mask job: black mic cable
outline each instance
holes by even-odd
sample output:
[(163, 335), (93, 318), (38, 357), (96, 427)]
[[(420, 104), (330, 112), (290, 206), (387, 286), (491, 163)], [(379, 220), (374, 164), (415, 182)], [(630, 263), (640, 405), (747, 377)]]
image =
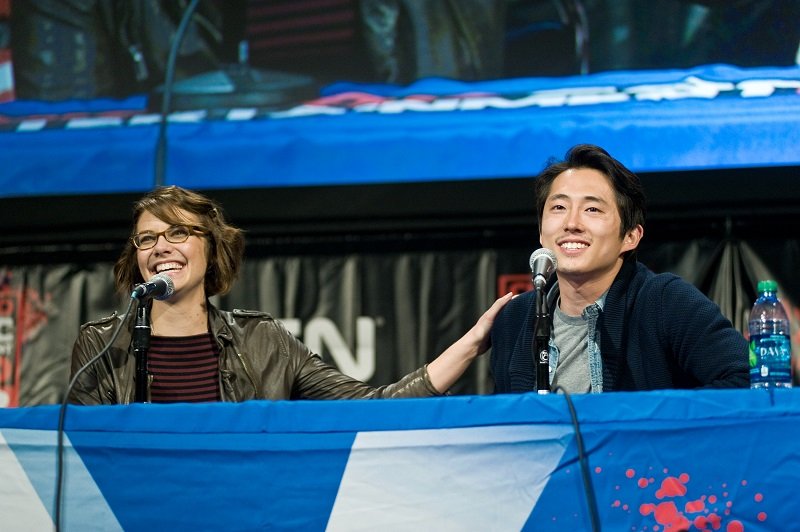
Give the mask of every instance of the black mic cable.
[(172, 41), (165, 70), (165, 80), (163, 88), (161, 107), (161, 116), (159, 127), (156, 151), (154, 185), (161, 186), (165, 184), (167, 145), (167, 125), (170, 108), (175, 72), (175, 65), (179, 50), (192, 17), (199, 3), (199, 0), (192, 0), (184, 12)]
[(61, 528), (64, 475), (64, 431), (65, 421), (69, 396), (71, 391), (75, 385), (79, 376), (90, 367), (104, 355), (117, 338), (125, 323), (130, 312), (135, 298), (130, 298), (127, 308), (121, 318), (120, 323), (109, 341), (98, 354), (93, 357), (78, 369), (70, 381), (60, 405), (57, 430), (55, 506), (54, 511), (55, 531), (59, 532)]
[(556, 386), (555, 392), (560, 392), (564, 395), (570, 414), (575, 433), (578, 456), (582, 477), (584, 490), (585, 494), (593, 532), (600, 532), (601, 528), (600, 525), (599, 512), (593, 487), (587, 458), (585, 454), (582, 435), (576, 410), (573, 403), (570, 395), (565, 389), (560, 386)]

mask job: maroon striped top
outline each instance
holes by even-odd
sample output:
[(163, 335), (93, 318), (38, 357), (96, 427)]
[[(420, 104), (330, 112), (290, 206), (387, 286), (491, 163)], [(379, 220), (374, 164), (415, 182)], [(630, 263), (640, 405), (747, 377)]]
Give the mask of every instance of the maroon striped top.
[(182, 337), (152, 337), (148, 354), (148, 370), (152, 377), (150, 389), (152, 403), (199, 402), (211, 402), (220, 400), (218, 361), (218, 349), (213, 337), (209, 332), (204, 334)]
[(248, 0), (246, 33), (251, 55), (256, 64), (263, 62), (272, 63), (278, 60), (302, 61), (313, 60), (320, 56), (329, 57), (337, 57), (352, 51), (356, 36), (356, 29), (359, 24), (357, 3), (353, 0)]

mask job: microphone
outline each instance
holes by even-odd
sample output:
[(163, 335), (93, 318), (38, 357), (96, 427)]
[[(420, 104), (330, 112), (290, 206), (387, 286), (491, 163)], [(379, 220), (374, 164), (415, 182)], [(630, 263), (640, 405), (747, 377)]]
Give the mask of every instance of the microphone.
[(530, 257), (530, 266), (533, 277), (533, 282), (535, 289), (539, 290), (543, 289), (552, 273), (556, 270), (557, 264), (557, 260), (553, 251), (547, 248), (540, 248), (533, 252)]
[(539, 394), (547, 394), (551, 393), (549, 374), (549, 342), (552, 322), (544, 290), (549, 278), (556, 269), (557, 261), (553, 251), (546, 248), (541, 248), (531, 253), (530, 264), (535, 292), (535, 303), (536, 311), (535, 318), (532, 323), (533, 327), (532, 352), (535, 369), (536, 389)]
[(142, 300), (151, 297), (160, 300), (168, 299), (174, 292), (174, 284), (171, 278), (165, 274), (156, 274), (147, 282), (136, 285), (131, 295), (131, 299), (137, 299)]

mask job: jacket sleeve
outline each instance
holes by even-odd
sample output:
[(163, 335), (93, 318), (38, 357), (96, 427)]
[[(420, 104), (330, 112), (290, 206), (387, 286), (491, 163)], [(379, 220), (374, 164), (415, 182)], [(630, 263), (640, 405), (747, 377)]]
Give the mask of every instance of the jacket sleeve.
[[(73, 386), (68, 392), (68, 401), (73, 404), (92, 405), (129, 403), (132, 399), (133, 381), (132, 366), (128, 360), (127, 349), (130, 342), (130, 334), (121, 322), (118, 316), (115, 314), (106, 318), (83, 325), (73, 347), (71, 362), (70, 382), (75, 379)], [(103, 357), (93, 360), (104, 349), (108, 349)], [(112, 345), (107, 345), (111, 338), (117, 338)], [(118, 327), (124, 328), (115, 335)]]
[(104, 404), (99, 386), (96, 363), (80, 371), (99, 351), (96, 344), (96, 339), (92, 338), (91, 330), (83, 327), (73, 346), (71, 361), (70, 384), (75, 378), (76, 374), (81, 373), (68, 391), (68, 401), (73, 404), (90, 405)]
[(520, 307), (513, 299), (506, 307), (502, 309), (496, 318), (491, 331), (490, 369), (494, 386), (494, 394), (512, 393), (509, 373), (514, 347), (519, 335), (519, 324), (522, 320)]
[(749, 374), (748, 347), (745, 339), (722, 314), (718, 306), (694, 286), (677, 278), (665, 285), (662, 294), (662, 316), (660, 320), (663, 338), (669, 343), (677, 363), (683, 371), (696, 379), (700, 388), (732, 388), (749, 386)]

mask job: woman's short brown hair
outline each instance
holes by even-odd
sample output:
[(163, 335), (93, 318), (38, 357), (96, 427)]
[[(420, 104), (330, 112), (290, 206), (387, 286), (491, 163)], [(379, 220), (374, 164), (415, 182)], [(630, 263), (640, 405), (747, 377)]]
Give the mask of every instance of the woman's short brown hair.
[[(206, 248), (208, 263), (205, 278), (205, 292), (207, 297), (228, 292), (237, 278), (244, 251), (244, 238), (242, 230), (225, 222), (221, 206), (217, 202), (198, 193), (174, 185), (156, 188), (134, 203), (132, 233), (134, 233), (139, 219), (144, 212), (148, 212), (168, 224), (181, 225), (187, 222), (179, 213), (179, 209), (197, 216), (199, 225), (205, 230)], [(121, 293), (126, 296), (135, 285), (144, 282), (136, 258), (137, 250), (130, 237), (126, 243), (121, 255), (114, 267), (115, 287)]]

